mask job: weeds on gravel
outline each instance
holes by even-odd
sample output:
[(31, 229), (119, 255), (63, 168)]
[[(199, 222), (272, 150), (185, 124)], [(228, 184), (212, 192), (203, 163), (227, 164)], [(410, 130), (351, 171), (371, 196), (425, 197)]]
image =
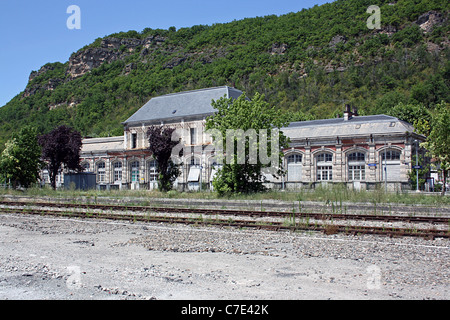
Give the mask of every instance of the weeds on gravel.
[(329, 235), (337, 234), (338, 232), (338, 226), (336, 225), (331, 224), (327, 224), (326, 226), (325, 224), (324, 234)]
[(9, 195), (39, 197), (68, 198), (91, 203), (98, 203), (99, 199), (103, 197), (120, 200), (126, 198), (132, 198), (141, 205), (143, 203), (150, 204), (153, 199), (159, 198), (182, 199), (196, 199), (209, 200), (213, 199), (236, 200), (255, 200), (260, 202), (261, 209), (263, 209), (263, 200), (298, 201), (298, 208), (301, 213), (301, 203), (305, 201), (311, 201), (327, 203), (334, 208), (335, 212), (342, 212), (346, 210), (345, 203), (348, 202), (372, 203), (376, 206), (383, 203), (414, 205), (420, 204), (433, 206), (450, 205), (450, 196), (443, 196), (409, 192), (386, 192), (383, 187), (375, 190), (363, 190), (359, 191), (350, 189), (344, 184), (339, 184), (331, 186), (319, 186), (314, 189), (305, 189), (293, 191), (288, 191), (272, 190), (265, 192), (250, 194), (240, 194), (234, 195), (224, 198), (220, 198), (216, 193), (207, 190), (202, 192), (181, 192), (173, 190), (166, 193), (155, 190), (96, 190), (82, 191), (70, 189), (68, 190), (54, 190), (46, 187), (42, 188), (36, 187), (22, 191), (7, 189), (0, 189), (0, 195)]

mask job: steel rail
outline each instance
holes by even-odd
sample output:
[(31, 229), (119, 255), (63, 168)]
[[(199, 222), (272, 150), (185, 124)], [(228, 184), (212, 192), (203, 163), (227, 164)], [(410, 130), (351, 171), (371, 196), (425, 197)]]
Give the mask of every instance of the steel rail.
[(55, 203), (36, 202), (38, 203), (29, 202), (25, 203), (19, 202), (0, 201), (0, 205), (12, 205), (16, 206), (27, 205), (45, 206), (63, 208), (65, 207), (87, 209), (110, 210), (141, 211), (147, 212), (174, 213), (203, 214), (206, 215), (230, 215), (237, 216), (262, 217), (309, 218), (320, 220), (356, 220), (371, 221), (394, 222), (406, 222), (411, 223), (415, 222), (437, 224), (450, 224), (450, 217), (421, 216), (401, 215), (389, 215), (383, 214), (379, 215), (369, 214), (347, 214), (325, 213), (295, 212), (265, 211), (239, 210), (192, 208), (166, 207), (140, 206), (114, 205), (92, 204)]
[(228, 220), (197, 217), (176, 217), (145, 215), (127, 214), (118, 214), (95, 212), (57, 211), (27, 208), (0, 208), (0, 212), (26, 214), (59, 216), (77, 218), (91, 218), (121, 220), (160, 223), (176, 223), (202, 225), (225, 226), (243, 228), (253, 228), (278, 231), (279, 230), (302, 231), (320, 231), (329, 234), (343, 233), (348, 234), (367, 234), (386, 235), (390, 237), (398, 237), (405, 236), (420, 237), (428, 239), (433, 239), (437, 237), (446, 238), (450, 238), (450, 231), (431, 229), (405, 228), (389, 227), (340, 225), (336, 224), (318, 223), (297, 223), (273, 222), (238, 220), (228, 219)]

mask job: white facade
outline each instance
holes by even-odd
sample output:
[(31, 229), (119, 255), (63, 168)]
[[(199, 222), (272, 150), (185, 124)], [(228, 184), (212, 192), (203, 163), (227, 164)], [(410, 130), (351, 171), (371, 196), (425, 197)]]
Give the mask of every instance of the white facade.
[[(286, 175), (276, 178), (269, 175), (269, 187), (289, 189), (309, 188), (336, 183), (344, 183), (350, 188), (359, 189), (372, 189), (380, 185), (392, 190), (409, 188), (408, 174), (411, 169), (411, 156), (416, 140), (422, 141), (425, 137), (414, 133), (412, 125), (386, 115), (360, 116), (346, 108), (343, 118), (298, 122), (294, 122), (281, 130), (290, 140), (290, 146), (284, 152), (285, 156), (283, 165)], [(183, 163), (180, 175), (175, 183), (175, 188), (182, 190), (197, 190), (211, 187), (212, 178), (220, 167), (214, 157), (207, 151), (212, 142), (211, 136), (205, 131), (206, 117), (215, 113), (210, 101), (224, 96), (228, 98), (236, 98), (243, 92), (227, 87), (217, 87), (174, 94), (153, 98), (124, 123), (124, 136), (115, 137), (84, 139), (81, 154), (81, 164), (87, 172), (92, 172), (96, 174), (98, 188), (153, 189), (157, 187), (156, 163), (149, 150), (147, 131), (150, 125), (159, 125), (175, 128), (181, 135), (181, 142), (176, 148), (185, 149), (179, 160)]]

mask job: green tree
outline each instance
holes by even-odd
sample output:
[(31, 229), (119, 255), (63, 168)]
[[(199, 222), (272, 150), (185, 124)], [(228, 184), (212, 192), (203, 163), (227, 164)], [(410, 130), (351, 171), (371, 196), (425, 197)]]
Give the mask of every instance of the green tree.
[(174, 163), (171, 159), (172, 149), (179, 143), (176, 141), (172, 141), (172, 135), (175, 130), (174, 128), (164, 128), (160, 126), (152, 126), (148, 128), (147, 134), (149, 141), (149, 150), (152, 152), (153, 156), (157, 163), (158, 179), (158, 189), (165, 192), (171, 190), (173, 186), (173, 183), (180, 173), (179, 165)]
[(391, 109), (388, 112), (389, 115), (396, 117), (402, 120), (414, 125), (417, 130), (416, 124), (419, 120), (429, 122), (431, 121), (431, 114), (429, 110), (420, 104), (405, 104), (401, 102), (396, 105)]
[(434, 158), (439, 165), (443, 175), (443, 180), (444, 186), (442, 189), (442, 195), (445, 195), (445, 187), (447, 174), (450, 169), (450, 104), (442, 102), (436, 106), (436, 108), (432, 116), (429, 135), (426, 140), (422, 145), (428, 150), (428, 154), (433, 158)]
[[(287, 139), (282, 132), (275, 130), (285, 126), (288, 122), (287, 116), (278, 109), (270, 106), (264, 99), (264, 95), (256, 93), (252, 100), (247, 99), (244, 94), (236, 99), (222, 97), (216, 101), (212, 101), (212, 105), (218, 112), (206, 119), (206, 129), (212, 134), (215, 145), (222, 147), (223, 155), (223, 165), (213, 180), (214, 189), (221, 195), (236, 193), (251, 193), (265, 190), (263, 184), (265, 180), (263, 170), (271, 169), (270, 173), (276, 175), (282, 173), (281, 166), (283, 154), (281, 148), (287, 147)], [(273, 134), (278, 132), (278, 136)]]
[(57, 174), (61, 172), (64, 166), (66, 169), (78, 172), (82, 171), (83, 169), (80, 165), (80, 153), (82, 145), (82, 139), (79, 132), (69, 127), (63, 125), (56, 128), (49, 133), (38, 138), (38, 142), (42, 147), (42, 159), (46, 162), (52, 188), (56, 190), (56, 180)]
[(40, 171), (42, 164), (40, 160), (41, 150), (37, 140), (37, 131), (35, 127), (26, 126), (20, 130), (16, 137), (13, 138), (8, 141), (0, 157), (0, 179), (5, 179), (5, 183), (10, 181), (15, 189), (20, 186), (27, 188), (38, 180)]

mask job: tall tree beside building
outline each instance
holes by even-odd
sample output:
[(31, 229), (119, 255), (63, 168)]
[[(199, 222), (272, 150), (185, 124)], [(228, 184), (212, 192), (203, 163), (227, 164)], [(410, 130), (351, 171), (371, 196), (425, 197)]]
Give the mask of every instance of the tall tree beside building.
[(81, 134), (77, 131), (69, 127), (63, 125), (58, 127), (49, 133), (39, 137), (39, 143), (42, 147), (42, 160), (46, 162), (52, 188), (56, 190), (56, 178), (63, 168), (73, 171), (81, 171), (83, 170), (80, 164), (80, 153), (82, 145), (82, 141)]
[[(214, 188), (221, 195), (233, 193), (250, 193), (264, 190), (264, 170), (270, 169), (272, 175), (282, 174), (281, 166), (283, 157), (281, 149), (287, 147), (287, 139), (282, 132), (278, 133), (276, 140), (272, 137), (273, 130), (279, 129), (288, 123), (287, 116), (278, 109), (270, 106), (264, 99), (264, 95), (256, 93), (251, 100), (247, 99), (244, 94), (235, 100), (223, 98), (212, 102), (212, 106), (219, 111), (206, 119), (206, 129), (220, 134), (213, 135), (214, 143), (222, 146), (224, 153), (223, 164), (213, 181)], [(275, 159), (275, 161), (263, 161), (268, 158)], [(272, 145), (278, 147), (273, 150)]]
[(173, 183), (180, 173), (177, 163), (176, 165), (171, 159), (172, 150), (178, 143), (178, 141), (172, 141), (172, 133), (176, 130), (172, 128), (166, 128), (159, 126), (150, 126), (147, 132), (149, 143), (149, 149), (152, 153), (157, 163), (158, 179), (158, 188), (162, 191), (168, 191), (172, 189)]
[(4, 150), (0, 156), (0, 179), (7, 183), (10, 182), (15, 189), (20, 186), (27, 188), (38, 180), (42, 162), (40, 161), (41, 149), (37, 140), (37, 131), (35, 127), (26, 126), (13, 138), (8, 141)]
[(431, 124), (429, 127), (430, 131), (426, 141), (422, 144), (428, 151), (429, 155), (436, 160), (439, 165), (443, 175), (443, 182), (442, 195), (445, 194), (447, 176), (450, 169), (450, 104), (442, 102), (443, 103), (437, 105), (435, 110), (432, 115)]

